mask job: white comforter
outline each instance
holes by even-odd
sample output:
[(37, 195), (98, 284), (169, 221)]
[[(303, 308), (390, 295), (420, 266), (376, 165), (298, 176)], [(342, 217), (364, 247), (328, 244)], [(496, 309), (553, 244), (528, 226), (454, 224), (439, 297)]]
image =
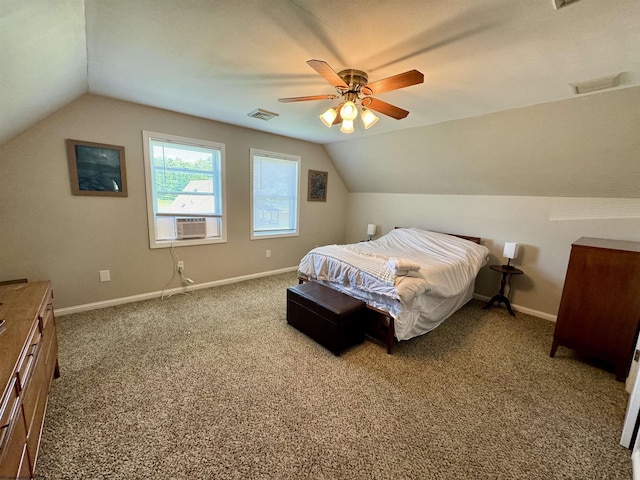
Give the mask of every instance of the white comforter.
[[(471, 298), (476, 275), (487, 260), (488, 248), (454, 236), (412, 228), (395, 229), (376, 240), (341, 246), (332, 245), (314, 248), (301, 260), (298, 273), (301, 277), (320, 282), (360, 299), (377, 308), (387, 311), (395, 319), (395, 331), (397, 340), (405, 340), (432, 330)], [(395, 276), (389, 267), (389, 259), (419, 263), (419, 270), (411, 270), (409, 275)], [(387, 264), (387, 273), (383, 270)]]

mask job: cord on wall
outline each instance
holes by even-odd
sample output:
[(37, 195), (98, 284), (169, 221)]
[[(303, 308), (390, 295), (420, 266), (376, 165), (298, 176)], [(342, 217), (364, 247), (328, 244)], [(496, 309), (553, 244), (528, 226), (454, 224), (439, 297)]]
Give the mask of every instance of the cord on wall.
[(159, 298), (164, 299), (169, 298), (174, 295), (179, 294), (188, 295), (187, 291), (176, 292), (165, 296), (165, 292), (169, 285), (173, 282), (175, 278), (177, 273), (179, 274), (181, 283), (183, 287), (187, 287), (195, 283), (191, 278), (185, 277), (184, 272), (184, 266), (182, 261), (180, 261), (172, 242), (170, 249), (170, 252), (173, 260), (173, 264), (172, 275), (170, 279), (167, 283), (162, 290), (161, 297)]

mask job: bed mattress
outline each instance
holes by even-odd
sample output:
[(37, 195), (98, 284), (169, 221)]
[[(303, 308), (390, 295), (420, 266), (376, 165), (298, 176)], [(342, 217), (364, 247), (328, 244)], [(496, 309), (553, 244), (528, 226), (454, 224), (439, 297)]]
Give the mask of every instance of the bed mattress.
[[(369, 305), (387, 312), (394, 318), (396, 339), (406, 340), (432, 330), (472, 298), (476, 275), (487, 262), (488, 251), (486, 247), (454, 236), (412, 228), (394, 229), (377, 240), (345, 245), (331, 245), (315, 248), (303, 257), (299, 265), (298, 274), (302, 278), (319, 282), (364, 301)], [(409, 265), (414, 267), (408, 271), (391, 267)]]

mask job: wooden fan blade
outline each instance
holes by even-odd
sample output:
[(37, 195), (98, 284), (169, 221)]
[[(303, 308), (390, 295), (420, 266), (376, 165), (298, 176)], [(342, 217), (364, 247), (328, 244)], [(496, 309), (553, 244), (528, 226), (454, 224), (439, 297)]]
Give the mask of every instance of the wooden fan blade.
[(402, 109), (398, 107), (377, 99), (368, 97), (362, 100), (362, 104), (364, 107), (370, 109), (399, 120), (405, 118), (409, 113), (409, 111)]
[(416, 70), (412, 70), (403, 73), (367, 84), (362, 87), (364, 93), (367, 95), (377, 94), (398, 89), (417, 84), (424, 83), (424, 75), (420, 72)]
[(309, 101), (318, 100), (331, 100), (339, 97), (332, 94), (327, 95), (319, 95), (309, 96), (295, 97), (281, 98), (277, 100), (280, 102), (286, 103), (289, 102)]
[(312, 59), (312, 60), (307, 61), (308, 65), (310, 66), (326, 79), (329, 83), (335, 87), (338, 87), (348, 89), (348, 86), (342, 79), (326, 62), (319, 60)]
[(340, 114), (341, 109), (344, 104), (345, 103), (341, 103), (336, 107), (337, 115), (332, 124), (333, 125), (339, 124), (342, 123), (343, 120)]

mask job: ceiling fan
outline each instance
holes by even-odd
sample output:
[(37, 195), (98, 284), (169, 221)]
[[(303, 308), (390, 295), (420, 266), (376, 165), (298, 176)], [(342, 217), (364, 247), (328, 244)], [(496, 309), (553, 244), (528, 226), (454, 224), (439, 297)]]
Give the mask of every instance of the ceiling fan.
[(313, 59), (306, 62), (336, 88), (337, 94), (318, 95), (297, 97), (281, 98), (277, 100), (281, 102), (292, 102), (322, 100), (343, 99), (344, 101), (334, 108), (330, 108), (320, 116), (321, 121), (328, 127), (342, 122), (341, 132), (351, 134), (354, 130), (353, 121), (357, 118), (358, 112), (357, 103), (359, 103), (362, 111), (361, 117), (366, 130), (379, 120), (372, 111), (378, 112), (398, 120), (406, 117), (410, 113), (408, 111), (370, 96), (418, 84), (424, 82), (424, 75), (415, 69), (390, 77), (369, 83), (367, 73), (360, 70), (346, 69), (336, 73), (326, 62)]

